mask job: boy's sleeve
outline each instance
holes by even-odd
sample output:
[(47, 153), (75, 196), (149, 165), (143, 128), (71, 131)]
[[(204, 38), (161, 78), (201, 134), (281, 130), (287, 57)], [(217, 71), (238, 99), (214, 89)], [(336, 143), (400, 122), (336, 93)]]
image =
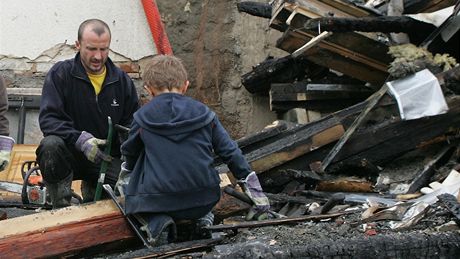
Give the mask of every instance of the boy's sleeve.
[(144, 147), (144, 145), (141, 139), (140, 134), (141, 130), (142, 130), (138, 124), (134, 121), (133, 121), (130, 129), (128, 139), (122, 144), (121, 149), (121, 153), (122, 155), (125, 159), (126, 165), (126, 169), (131, 170), (133, 169), (138, 158)]
[(235, 141), (231, 139), (231, 138), (220, 122), (216, 116), (213, 122), (213, 126), (212, 137), (214, 152), (220, 157), (237, 179), (241, 179), (247, 177), (252, 170), (242, 152)]

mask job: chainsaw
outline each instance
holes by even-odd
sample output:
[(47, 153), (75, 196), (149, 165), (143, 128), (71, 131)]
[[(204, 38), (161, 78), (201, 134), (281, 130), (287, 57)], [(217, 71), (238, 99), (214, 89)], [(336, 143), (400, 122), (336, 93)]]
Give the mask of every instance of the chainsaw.
[(43, 182), (43, 179), (40, 172), (36, 161), (26, 161), (22, 164), (21, 173), (23, 179), (23, 183), (3, 181), (0, 181), (0, 189), (11, 192), (21, 194), (21, 200), (23, 204), (28, 204), (45, 205), (46, 201), (46, 188)]
[[(21, 170), (21, 174), (23, 179), (23, 183), (12, 182), (4, 181), (0, 181), (0, 189), (15, 193), (21, 194), (21, 200), (23, 204), (31, 204), (44, 206), (46, 205), (50, 205), (48, 200), (47, 194), (47, 190), (45, 185), (38, 165), (36, 161), (25, 161), (22, 165)], [(72, 191), (72, 197), (76, 199), (78, 204), (82, 202), (82, 198), (77, 194)]]

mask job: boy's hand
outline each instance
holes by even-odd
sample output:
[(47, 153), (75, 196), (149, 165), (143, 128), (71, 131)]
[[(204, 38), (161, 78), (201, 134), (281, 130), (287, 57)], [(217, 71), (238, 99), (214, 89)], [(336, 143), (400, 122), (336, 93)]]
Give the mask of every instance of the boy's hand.
[(253, 207), (249, 212), (246, 218), (248, 220), (254, 219), (259, 220), (268, 218), (267, 212), (269, 211), (270, 207), (269, 200), (264, 193), (261, 186), (257, 176), (255, 172), (251, 172), (246, 178), (239, 181), (240, 185), (246, 194), (252, 201), (254, 203)]
[(114, 190), (116, 195), (124, 196), (124, 186), (126, 186), (129, 182), (131, 170), (127, 168), (126, 162), (123, 162), (121, 165), (121, 169), (119, 174), (117, 182), (116, 182)]
[(109, 162), (112, 160), (112, 156), (104, 154), (102, 150), (98, 147), (106, 144), (106, 140), (98, 139), (94, 137), (91, 133), (84, 131), (80, 134), (80, 135), (75, 144), (76, 148), (84, 153), (88, 160), (94, 163), (98, 164), (103, 160)]

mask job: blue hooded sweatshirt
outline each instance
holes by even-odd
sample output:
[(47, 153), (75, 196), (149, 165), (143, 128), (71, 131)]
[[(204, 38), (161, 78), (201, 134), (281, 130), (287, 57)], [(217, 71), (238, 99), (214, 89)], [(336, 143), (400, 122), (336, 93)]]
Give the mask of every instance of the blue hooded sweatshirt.
[(228, 166), (237, 179), (245, 178), (251, 171), (250, 167), (237, 145), (222, 126), (214, 112), (205, 105), (189, 97), (175, 93), (164, 93), (155, 97), (135, 113), (128, 140), (121, 146), (121, 151), (126, 160), (127, 168), (133, 168), (128, 186), (126, 190), (126, 210), (128, 214), (147, 212), (160, 213), (188, 209), (217, 203), (220, 197), (219, 176), (213, 165), (214, 159), (214, 154), (218, 155)]

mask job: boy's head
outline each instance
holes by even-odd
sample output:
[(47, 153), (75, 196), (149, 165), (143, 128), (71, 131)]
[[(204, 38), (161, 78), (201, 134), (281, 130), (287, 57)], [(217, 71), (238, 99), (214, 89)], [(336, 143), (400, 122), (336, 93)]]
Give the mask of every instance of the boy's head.
[(156, 55), (151, 59), (147, 65), (142, 77), (146, 87), (149, 91), (178, 91), (184, 93), (188, 85), (187, 72), (181, 60), (177, 57), (170, 55)]

